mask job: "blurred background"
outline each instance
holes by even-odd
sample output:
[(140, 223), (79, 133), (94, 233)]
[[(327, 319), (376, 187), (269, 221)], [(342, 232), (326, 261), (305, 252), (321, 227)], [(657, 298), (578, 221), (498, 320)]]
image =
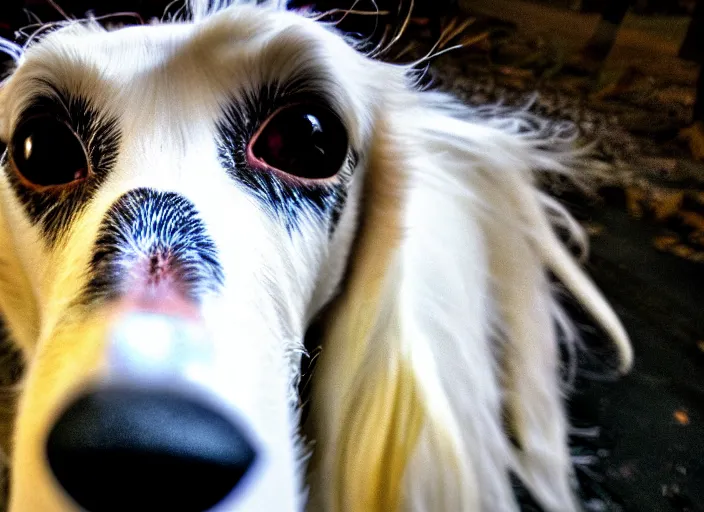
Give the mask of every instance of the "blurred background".
[[(452, 92), (473, 106), (496, 102), (523, 107), (558, 121), (574, 123), (583, 142), (593, 143), (601, 164), (584, 177), (593, 186), (585, 190), (566, 183), (545, 183), (581, 221), (592, 240), (588, 269), (616, 307), (633, 339), (637, 361), (633, 373), (619, 380), (607, 363), (608, 349), (599, 331), (565, 298), (566, 307), (573, 309), (592, 355), (581, 355), (576, 393), (569, 404), (575, 431), (571, 442), (586, 511), (704, 512), (704, 75), (700, 71), (704, 58), (704, 0), (377, 0), (319, 0), (294, 0), (291, 7), (329, 13), (322, 18), (336, 23), (339, 29), (368, 40), (369, 49), (377, 48), (380, 58), (398, 63), (424, 59), (424, 83)], [(108, 27), (171, 19), (183, 4), (156, 0), (0, 0), (0, 36), (23, 45), (46, 24), (71, 18), (97, 17)], [(0, 384), (12, 385), (21, 375), (21, 364), (9, 345), (0, 342)], [(12, 417), (13, 393), (0, 391), (0, 443), (6, 446)], [(539, 511), (522, 489), (516, 487), (525, 511)]]

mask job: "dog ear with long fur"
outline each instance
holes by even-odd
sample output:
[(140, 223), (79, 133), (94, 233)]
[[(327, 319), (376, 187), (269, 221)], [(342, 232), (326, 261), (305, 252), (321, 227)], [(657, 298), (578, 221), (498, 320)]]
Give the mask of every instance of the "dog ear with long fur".
[(582, 154), (574, 149), (573, 138), (550, 129), (550, 124), (523, 111), (493, 109), (488, 116), (460, 105), (444, 94), (410, 91), (390, 93), (382, 103), (368, 166), (359, 232), (344, 289), (326, 316), (321, 356), (313, 378), (312, 408), (316, 453), (312, 467), (312, 500), (322, 509), (343, 512), (518, 510), (510, 479), (514, 473), (547, 511), (577, 511), (568, 448), (557, 331), (563, 317), (552, 296), (548, 273), (555, 274), (610, 335), (621, 355), (620, 367), (625, 372), (633, 360), (628, 338), (615, 314), (557, 236), (553, 224), (558, 222), (580, 237), (579, 227), (560, 206), (537, 189), (535, 171), (566, 173), (582, 165)]

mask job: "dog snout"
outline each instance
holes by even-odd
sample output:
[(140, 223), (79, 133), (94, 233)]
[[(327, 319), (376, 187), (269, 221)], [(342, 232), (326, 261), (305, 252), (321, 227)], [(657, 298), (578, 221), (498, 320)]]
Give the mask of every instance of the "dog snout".
[(82, 300), (86, 305), (119, 299), (133, 289), (142, 290), (154, 287), (169, 288), (190, 299), (198, 300), (203, 294), (219, 290), (224, 278), (215, 242), (211, 238), (195, 206), (184, 196), (171, 192), (161, 192), (147, 188), (138, 188), (123, 194), (106, 212), (95, 242), (89, 270), (89, 280), (83, 292)]
[(93, 389), (74, 400), (58, 418), (50, 432), (47, 443), (48, 462), (57, 481), (79, 506), (91, 512), (157, 510), (203, 511), (211, 508), (236, 489), (255, 462), (257, 455), (253, 444), (245, 430), (205, 402), (174, 392), (112, 386)]
[(153, 287), (148, 294), (142, 289), (130, 294), (113, 306), (116, 312), (109, 331), (105, 373), (101, 382), (91, 384), (61, 412), (49, 433), (46, 449), (49, 466), (59, 484), (82, 508), (92, 512), (155, 510), (206, 511), (237, 489), (257, 458), (255, 444), (237, 415), (208, 383), (207, 376), (212, 366), (212, 345), (196, 304), (179, 295), (170, 287)]

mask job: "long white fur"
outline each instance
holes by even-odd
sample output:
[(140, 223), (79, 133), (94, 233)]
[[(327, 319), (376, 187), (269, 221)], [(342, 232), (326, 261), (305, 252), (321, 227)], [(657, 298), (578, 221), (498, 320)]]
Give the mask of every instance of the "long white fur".
[[(570, 138), (549, 131), (549, 124), (521, 110), (467, 108), (446, 95), (416, 89), (413, 69), (372, 61), (349, 46), (332, 28), (284, 10), (282, 3), (190, 1), (190, 21), (105, 33), (95, 24), (66, 26), (23, 49), (3, 43), (17, 61), (17, 69), (0, 90), (0, 139), (8, 140), (24, 97), (36, 91), (22, 89), (23, 79), (50, 74), (110, 113), (128, 112), (123, 122), (127, 134), (115, 172), (75, 224), (62, 250), (48, 250), (2, 178), (0, 217), (0, 308), (30, 367), (17, 422), (11, 512), (72, 510), (50, 479), (39, 449), (52, 416), (72, 391), (104, 370), (109, 313), (102, 321), (68, 308), (80, 289), (99, 222), (112, 201), (133, 187), (146, 186), (182, 193), (196, 205), (220, 251), (227, 277), (223, 293), (205, 297), (201, 308), (212, 335), (216, 363), (202, 384), (246, 415), (267, 449), (269, 464), (241, 502), (226, 503), (220, 510), (310, 510), (517, 511), (509, 474), (516, 474), (546, 510), (564, 512), (578, 510), (569, 455), (557, 331), (564, 319), (553, 297), (547, 271), (552, 271), (612, 337), (625, 372), (633, 358), (626, 333), (610, 307), (554, 232), (553, 223), (568, 227), (577, 241), (585, 237), (566, 211), (536, 188), (536, 172), (569, 173), (587, 162)], [(212, 155), (210, 122), (228, 92), (237, 94), (267, 77), (283, 78), (301, 66), (323, 67), (343, 111), (351, 142), (363, 150), (337, 232), (328, 243), (327, 229), (310, 216), (302, 225), (300, 236), (291, 238), (228, 179)], [(305, 440), (299, 431), (297, 388), (304, 331), (323, 310), (322, 358), (313, 375), (312, 417)], [(251, 222), (234, 226), (227, 218), (248, 218)], [(70, 351), (66, 349), (81, 332), (84, 340)]]

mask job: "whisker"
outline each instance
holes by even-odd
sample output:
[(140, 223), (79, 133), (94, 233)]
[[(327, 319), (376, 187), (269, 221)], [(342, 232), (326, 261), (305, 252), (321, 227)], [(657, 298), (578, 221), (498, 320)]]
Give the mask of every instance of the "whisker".
[(476, 21), (474, 18), (470, 18), (457, 25), (453, 19), (448, 26), (443, 30), (435, 44), (431, 48), (425, 55), (410, 65), (415, 66), (429, 61), (446, 53), (469, 46), (488, 37), (488, 32), (483, 32), (479, 34), (465, 37), (457, 44), (443, 49), (444, 46), (459, 35)]
[(72, 19), (58, 4), (55, 0), (46, 0), (46, 3), (49, 5), (61, 15), (65, 20), (69, 21)]
[[(415, 0), (410, 0), (409, 8), (406, 16), (400, 28), (395, 35), (388, 45), (379, 52), (379, 53), (374, 56), (378, 57), (388, 52), (405, 33), (410, 22), (415, 5)], [(401, 8), (399, 5), (399, 10)]]
[[(344, 16), (339, 20), (335, 23), (338, 23), (343, 20), (349, 14), (353, 15), (366, 16), (386, 16), (390, 15), (391, 11), (385, 10), (373, 11), (369, 11), (350, 9), (345, 9), (335, 8), (337, 9), (332, 9), (319, 14), (312, 18), (313, 20), (318, 21), (328, 16), (335, 14), (344, 13)], [(357, 0), (356, 4), (360, 0)]]
[(181, 14), (185, 11), (186, 3), (181, 0), (173, 0), (166, 5), (165, 9), (164, 7), (164, 12), (160, 20), (163, 22), (167, 15), (168, 15), (171, 8), (174, 4), (181, 3), (181, 6), (176, 11), (170, 19), (174, 19), (177, 20)]
[[(56, 22), (51, 22), (29, 25), (23, 28), (18, 31), (26, 40), (23, 47), (26, 48), (36, 39), (44, 33), (51, 30), (63, 27), (72, 22), (62, 21), (58, 21)], [(33, 32), (29, 33), (25, 30), (35, 28)]]
[(456, 28), (452, 29), (450, 28), (455, 26), (455, 21), (445, 29), (441, 35), (443, 39), (442, 44), (438, 47), (442, 48), (442, 47), (460, 34), (476, 21), (474, 18), (469, 18), (460, 24)]
[(32, 25), (43, 25), (42, 21), (36, 14), (32, 12), (27, 9), (23, 9), (24, 11), (27, 15), (30, 20), (32, 19), (36, 22)]
[(414, 49), (418, 47), (418, 44), (415, 42), (410, 42), (407, 46), (403, 47), (405, 48), (398, 53), (397, 53), (393, 60), (398, 60), (406, 54), (410, 52)]
[(371, 51), (367, 53), (367, 57), (371, 58), (375, 58), (379, 53), (381, 49), (384, 45), (391, 27), (388, 23), (385, 27), (384, 32), (379, 42)]
[(344, 11), (348, 14), (361, 15), (363, 16), (368, 15), (374, 15), (385, 16), (390, 14), (390, 11), (386, 10), (373, 11), (351, 10), (353, 9), (347, 10), (336, 9), (332, 11)]
[[(139, 21), (140, 26), (145, 24), (144, 20), (139, 13), (135, 12), (123, 11), (125, 12), (117, 12), (103, 15), (95, 17), (89, 17), (90, 20), (95, 21), (100, 21), (123, 17), (128, 18), (133, 18)], [(74, 21), (80, 21), (79, 19)]]
[(470, 46), (489, 37), (489, 32), (484, 32), (474, 35), (468, 36), (460, 40), (459, 44), (463, 46)]
[(355, 0), (350, 9), (332, 9), (312, 18), (315, 21), (320, 21), (324, 18), (329, 16), (333, 14), (340, 13), (340, 12), (344, 13), (342, 17), (333, 24), (338, 24), (344, 20), (348, 14), (349, 11), (354, 10), (354, 7), (358, 4), (360, 0)]

